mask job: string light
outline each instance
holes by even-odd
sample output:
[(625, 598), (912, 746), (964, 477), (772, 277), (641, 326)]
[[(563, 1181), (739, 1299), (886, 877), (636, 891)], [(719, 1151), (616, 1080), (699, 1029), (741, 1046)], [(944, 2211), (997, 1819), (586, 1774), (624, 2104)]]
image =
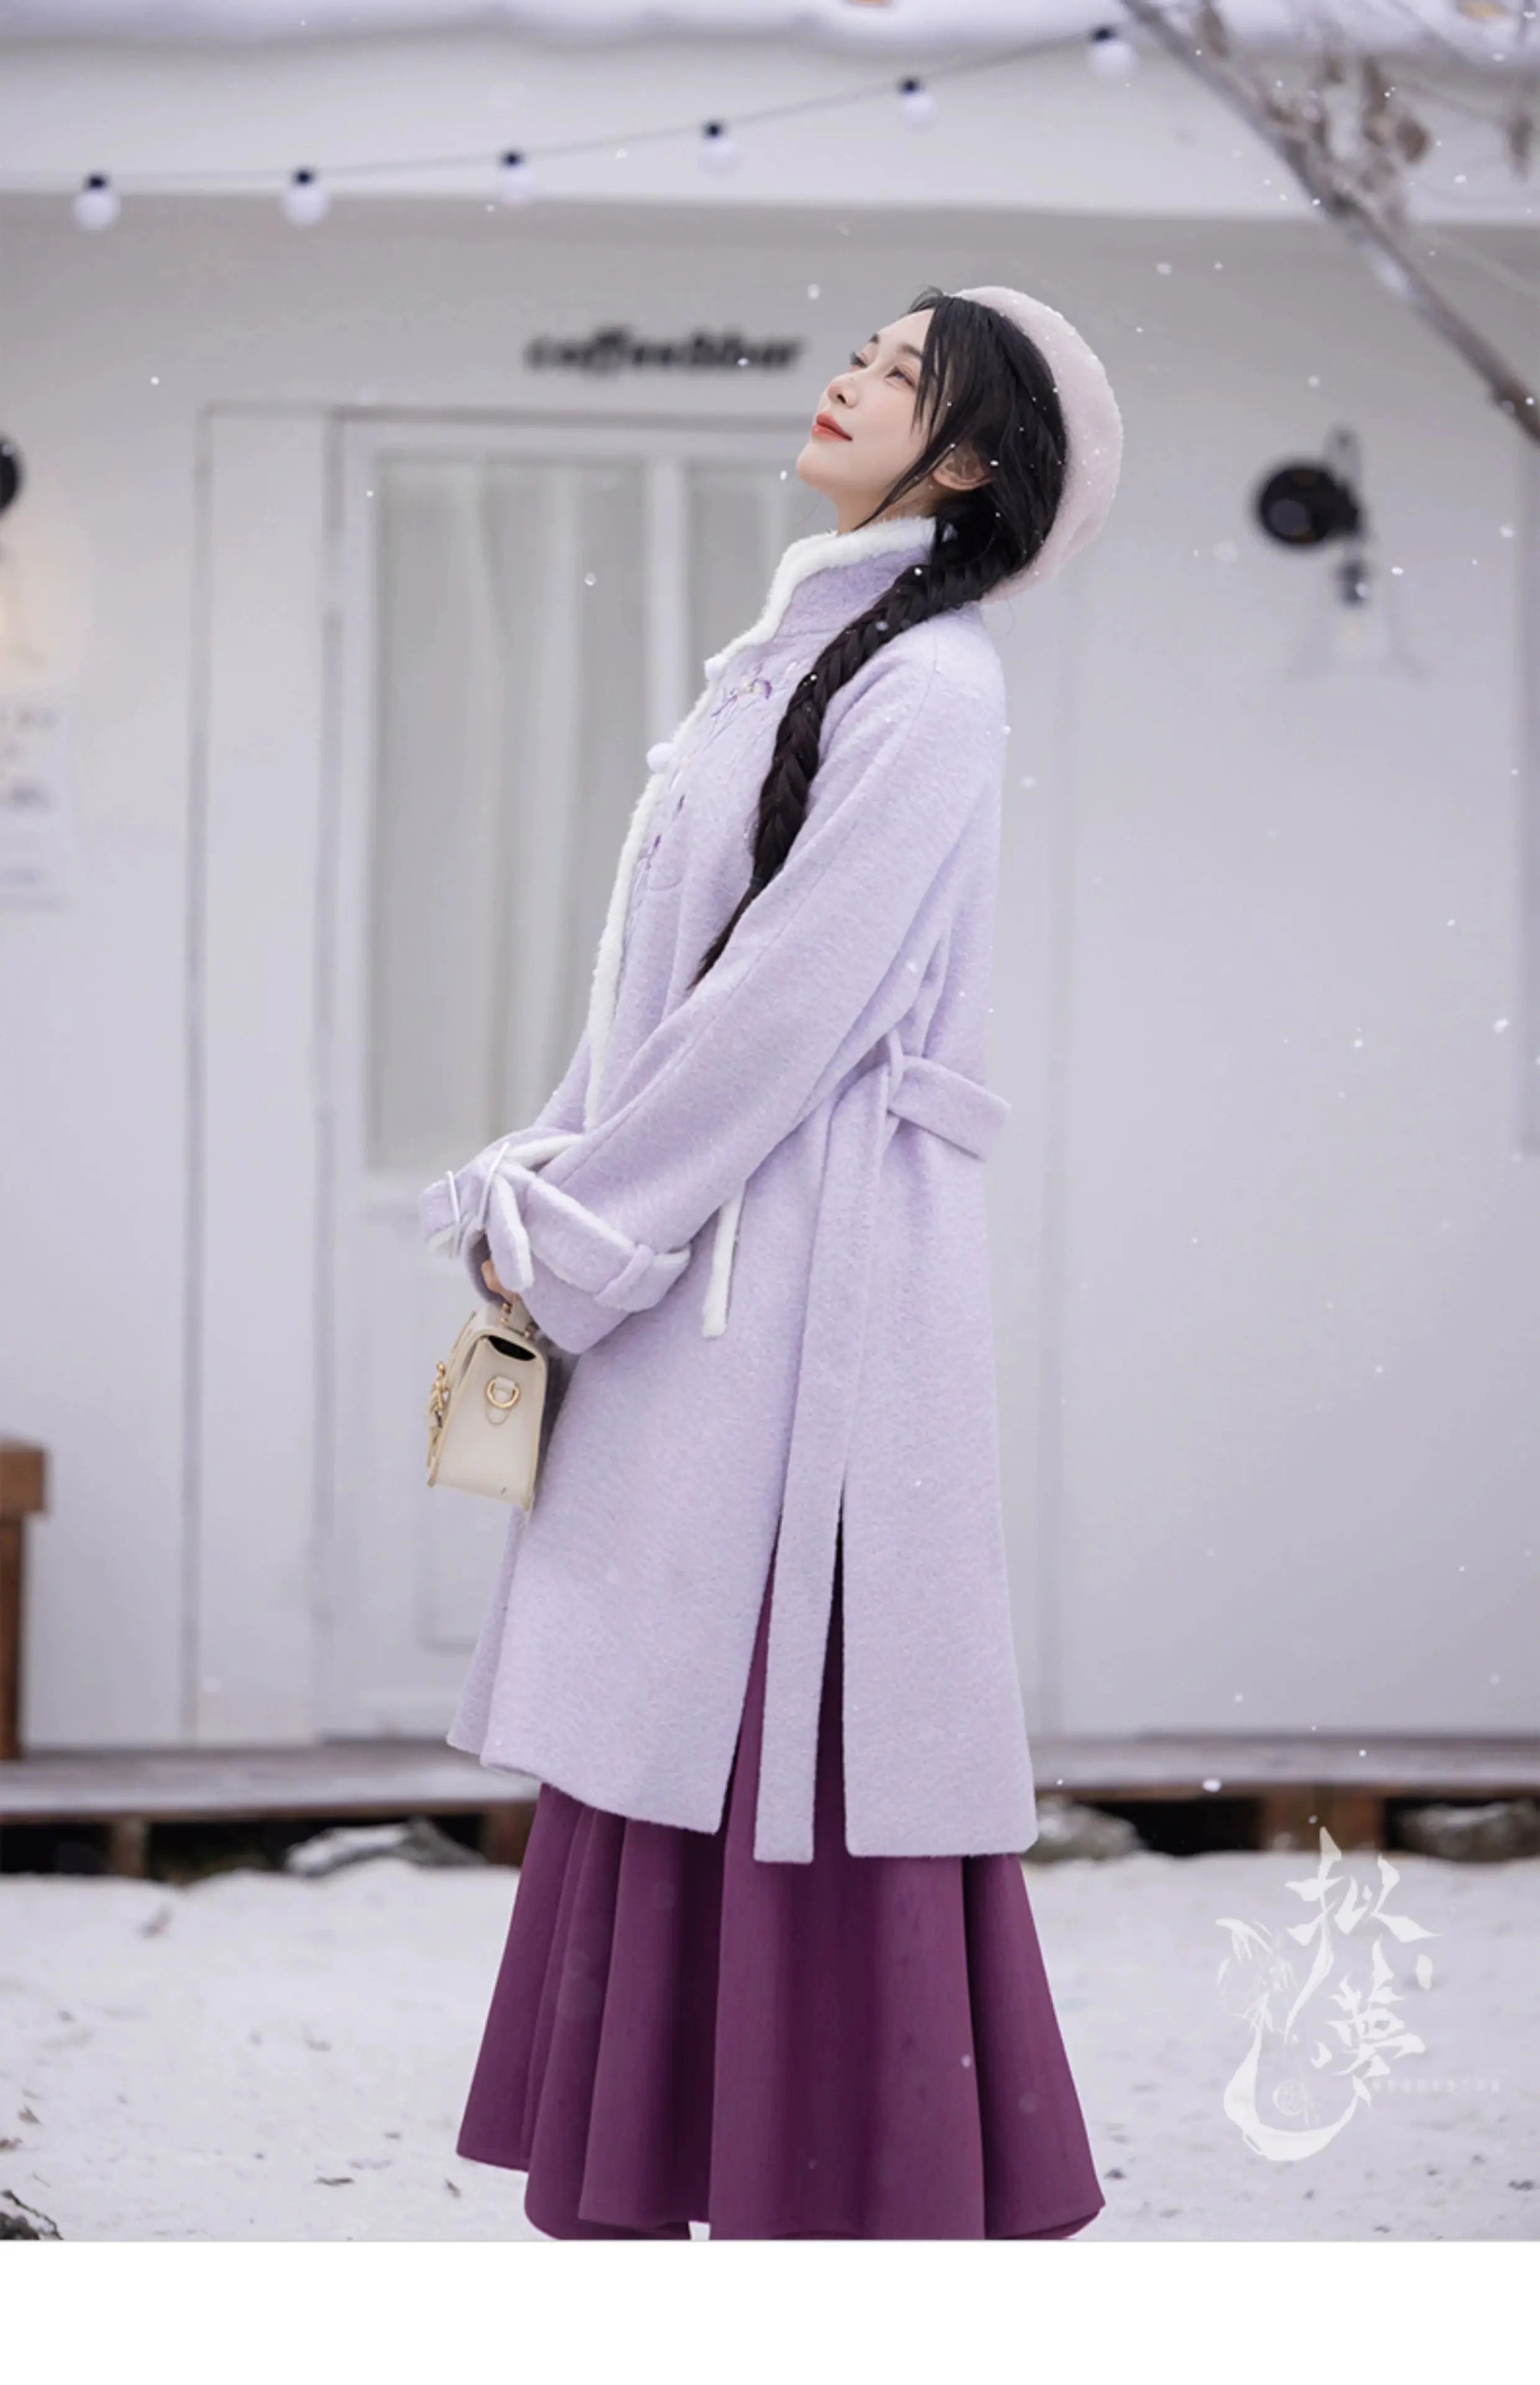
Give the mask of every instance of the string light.
[(739, 161), (738, 144), (725, 123), (714, 119), (702, 124), (700, 161), (703, 170), (717, 174), (731, 172)]
[(497, 197), (504, 206), (516, 206), (528, 203), (537, 194), (538, 180), (522, 151), (511, 150), (502, 154), (497, 169)]
[(86, 231), (96, 231), (107, 229), (117, 221), (121, 212), (121, 199), (106, 175), (93, 172), (85, 179), (72, 204), (72, 211), (77, 224)]
[[(302, 167), (281, 183), (280, 205), (287, 219), (298, 225), (317, 224), (328, 214), (333, 189), (404, 175), (475, 169), (486, 160), (463, 153), (356, 160), (325, 170)], [(617, 136), (607, 134), (537, 144), (536, 156), (627, 156), (635, 148), (688, 141), (692, 126), (685, 122), (659, 125)], [(766, 125), (816, 116), (896, 94), (891, 79), (814, 98), (774, 103), (740, 112), (739, 124)], [(269, 166), (235, 170), (227, 166), (146, 172), (131, 179), (148, 188), (229, 190), (232, 184), (281, 181), (281, 170)], [(122, 210), (122, 196), (107, 174), (88, 175), (70, 203), (75, 219), (85, 231), (103, 231), (117, 221)], [(540, 177), (525, 152), (507, 151), (494, 163), (497, 199), (512, 206), (540, 194)], [(698, 158), (703, 170), (725, 175), (739, 164), (739, 142), (725, 120), (713, 119), (699, 126)], [(931, 79), (983, 75), (1037, 56), (1041, 43), (1029, 40), (981, 57), (937, 68)], [(901, 119), (916, 129), (933, 123), (938, 111), (933, 92), (919, 77), (904, 77), (895, 87)], [(1103, 27), (1090, 39), (1089, 53), (1098, 71), (1126, 71), (1137, 56), (1112, 28)]]
[(329, 194), (313, 169), (302, 168), (294, 171), (282, 194), (280, 203), (283, 214), (291, 224), (304, 228), (318, 223), (329, 212), (330, 202)]
[(938, 104), (934, 95), (920, 79), (907, 76), (898, 84), (898, 107), (901, 119), (913, 129), (924, 129), (935, 122), (938, 113)]
[(1105, 81), (1125, 81), (1138, 64), (1138, 53), (1120, 30), (1111, 25), (1096, 28), (1088, 38), (1087, 59), (1091, 71)]

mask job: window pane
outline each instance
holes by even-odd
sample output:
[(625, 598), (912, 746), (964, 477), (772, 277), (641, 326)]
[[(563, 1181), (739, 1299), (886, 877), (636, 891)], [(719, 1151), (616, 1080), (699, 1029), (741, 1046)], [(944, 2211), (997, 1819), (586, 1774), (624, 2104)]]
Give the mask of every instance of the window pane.
[(750, 626), (760, 614), (774, 568), (790, 535), (785, 527), (789, 506), (777, 468), (767, 465), (695, 466), (688, 475), (690, 647), (696, 666)]

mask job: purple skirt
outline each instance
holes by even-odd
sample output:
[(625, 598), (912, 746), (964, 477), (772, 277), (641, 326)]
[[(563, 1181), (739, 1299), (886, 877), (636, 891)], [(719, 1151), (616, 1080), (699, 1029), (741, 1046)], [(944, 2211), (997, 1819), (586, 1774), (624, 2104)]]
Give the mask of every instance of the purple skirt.
[(712, 2238), (1068, 2238), (1090, 2224), (1104, 2204), (1053, 2004), (1016, 1855), (856, 1857), (845, 1849), (841, 1784), (841, 1602), (838, 1560), (818, 1732), (813, 1861), (764, 1864), (751, 1855), (764, 1690), (769, 1595), (764, 1596), (722, 1826), (712, 1835), (610, 1814), (542, 1783), (457, 2148), (464, 2158), (527, 2172), (526, 2216), (552, 2238), (689, 2237), (689, 2221), (707, 2222)]

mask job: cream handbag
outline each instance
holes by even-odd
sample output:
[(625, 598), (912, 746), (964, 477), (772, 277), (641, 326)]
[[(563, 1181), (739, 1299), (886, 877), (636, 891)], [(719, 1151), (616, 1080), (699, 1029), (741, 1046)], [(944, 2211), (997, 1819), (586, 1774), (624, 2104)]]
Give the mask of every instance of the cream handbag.
[(530, 1508), (541, 1455), (565, 1382), (565, 1369), (552, 1367), (557, 1354), (520, 1302), (495, 1302), (467, 1318), (446, 1358), (438, 1365), (428, 1402), (428, 1484), (471, 1492)]

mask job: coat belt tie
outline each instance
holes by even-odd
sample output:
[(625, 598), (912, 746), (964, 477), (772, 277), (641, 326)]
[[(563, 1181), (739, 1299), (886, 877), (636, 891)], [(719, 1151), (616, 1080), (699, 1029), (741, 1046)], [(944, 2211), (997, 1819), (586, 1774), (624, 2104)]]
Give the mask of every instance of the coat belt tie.
[[(888, 1121), (882, 1137), (882, 1150), (900, 1119), (906, 1119), (943, 1137), (975, 1156), (987, 1158), (1011, 1105), (983, 1083), (937, 1059), (905, 1051), (896, 1027), (888, 1031), (877, 1048), (878, 1058), (863, 1075), (886, 1069)], [(713, 1336), (725, 1330), (733, 1253), (745, 1187), (740, 1188), (717, 1213), (712, 1261), (702, 1312), (702, 1333)]]

